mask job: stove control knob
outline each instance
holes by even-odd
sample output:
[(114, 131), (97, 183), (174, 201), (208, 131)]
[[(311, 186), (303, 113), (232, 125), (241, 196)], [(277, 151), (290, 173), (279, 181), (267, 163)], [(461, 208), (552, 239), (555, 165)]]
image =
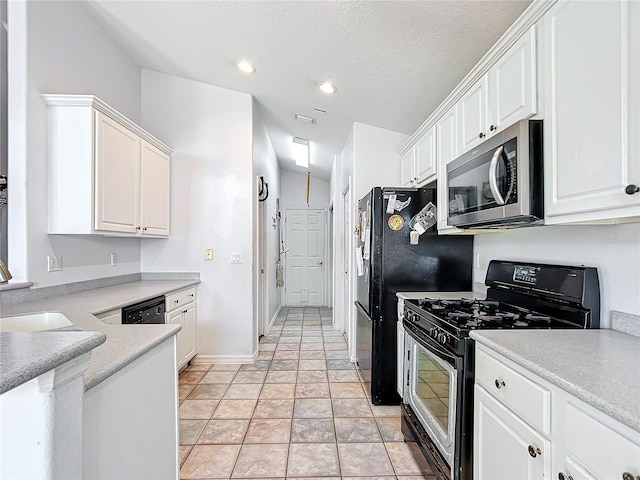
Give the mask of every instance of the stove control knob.
[(446, 333), (441, 333), (438, 338), (438, 341), (443, 344), (446, 344), (448, 339), (448, 337)]

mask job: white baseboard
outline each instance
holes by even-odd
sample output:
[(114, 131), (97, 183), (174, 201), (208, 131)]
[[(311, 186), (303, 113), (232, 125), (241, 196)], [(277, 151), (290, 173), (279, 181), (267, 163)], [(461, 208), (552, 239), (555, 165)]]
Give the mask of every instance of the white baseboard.
[(249, 364), (254, 363), (258, 355), (257, 349), (253, 354), (249, 355), (203, 355), (199, 354), (192, 359), (192, 363), (199, 364), (207, 363), (220, 364)]
[(275, 322), (282, 308), (282, 304), (280, 304), (277, 309), (272, 318), (268, 326), (267, 331), (264, 335), (268, 335), (270, 331), (271, 328)]

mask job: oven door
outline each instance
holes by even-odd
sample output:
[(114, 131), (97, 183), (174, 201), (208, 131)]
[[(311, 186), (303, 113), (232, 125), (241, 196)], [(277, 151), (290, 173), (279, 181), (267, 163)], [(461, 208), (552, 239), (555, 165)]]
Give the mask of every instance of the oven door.
[(409, 355), (409, 381), (403, 400), (411, 406), (423, 427), (451, 469), (454, 465), (456, 420), (456, 410), (458, 391), (458, 372), (456, 368), (456, 356), (447, 352), (438, 344), (427, 338), (418, 340), (411, 331), (407, 330), (405, 345)]

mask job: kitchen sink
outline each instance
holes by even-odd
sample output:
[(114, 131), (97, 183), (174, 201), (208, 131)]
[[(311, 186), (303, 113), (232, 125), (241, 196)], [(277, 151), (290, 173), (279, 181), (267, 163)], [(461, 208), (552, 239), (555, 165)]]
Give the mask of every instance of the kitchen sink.
[(73, 324), (65, 315), (59, 312), (42, 312), (29, 314), (4, 317), (0, 317), (0, 332), (30, 332), (52, 330), (70, 326)]

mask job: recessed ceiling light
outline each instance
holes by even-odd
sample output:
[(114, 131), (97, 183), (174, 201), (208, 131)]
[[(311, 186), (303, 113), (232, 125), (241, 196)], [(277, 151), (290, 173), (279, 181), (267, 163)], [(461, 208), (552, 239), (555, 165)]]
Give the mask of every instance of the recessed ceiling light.
[(236, 66), (242, 71), (246, 73), (254, 73), (256, 69), (254, 65), (248, 61), (246, 60), (242, 60), (242, 59), (236, 61)]
[(314, 118), (298, 114), (295, 114), (295, 119), (304, 123), (311, 124), (313, 124), (317, 121)]
[(323, 81), (318, 83), (318, 87), (323, 93), (332, 94), (336, 92), (337, 88), (335, 84), (329, 81)]

